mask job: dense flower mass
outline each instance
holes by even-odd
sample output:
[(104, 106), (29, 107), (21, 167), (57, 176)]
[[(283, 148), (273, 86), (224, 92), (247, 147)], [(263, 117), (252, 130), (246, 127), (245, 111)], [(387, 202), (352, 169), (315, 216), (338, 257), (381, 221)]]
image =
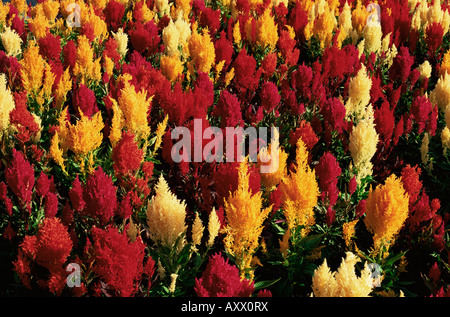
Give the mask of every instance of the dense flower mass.
[(0, 295), (165, 297), (202, 296), (214, 297), (409, 296), (434, 297), (450, 296), (449, 220), (450, 212), (450, 6), (446, 1), (292, 0), (37, 0), (13, 0), (0, 3), (0, 246), (1, 252)]

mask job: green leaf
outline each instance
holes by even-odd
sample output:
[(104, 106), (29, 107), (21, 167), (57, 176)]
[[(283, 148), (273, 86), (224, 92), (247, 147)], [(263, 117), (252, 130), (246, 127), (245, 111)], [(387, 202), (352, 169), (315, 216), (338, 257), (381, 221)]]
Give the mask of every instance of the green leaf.
[(280, 279), (281, 281), (281, 276), (280, 278), (272, 280), (259, 281), (254, 284), (255, 291), (261, 290), (269, 287), (273, 285), (279, 281)]

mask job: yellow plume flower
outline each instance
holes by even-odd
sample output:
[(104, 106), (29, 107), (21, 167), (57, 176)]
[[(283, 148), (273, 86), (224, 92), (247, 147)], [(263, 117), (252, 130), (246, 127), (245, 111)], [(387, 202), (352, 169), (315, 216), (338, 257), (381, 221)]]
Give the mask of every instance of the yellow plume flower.
[(52, 138), (51, 142), (50, 151), (50, 156), (61, 168), (65, 173), (67, 173), (65, 168), (64, 161), (64, 152), (61, 148), (59, 144), (60, 144), (59, 133), (57, 132), (56, 131)]
[(196, 213), (196, 216), (194, 222), (192, 226), (192, 246), (194, 251), (198, 250), (197, 249), (197, 247), (201, 242), (201, 240), (203, 236), (204, 231), (204, 227), (198, 213)]
[(308, 154), (306, 146), (300, 137), (297, 143), (296, 156), (296, 164), (293, 171), (287, 177), (283, 178), (279, 186), (282, 194), (283, 205), (284, 213), (286, 217), (289, 231), (300, 225), (305, 226), (302, 230), (302, 235), (306, 235), (309, 231), (311, 225), (315, 223), (314, 214), (314, 208), (317, 204), (319, 193), (319, 188), (316, 180), (315, 173), (308, 165)]
[(166, 78), (172, 82), (174, 82), (181, 78), (184, 69), (183, 64), (183, 63), (180, 58), (179, 54), (175, 54), (170, 56), (168, 55), (163, 55), (161, 56), (160, 67), (161, 72)]
[(271, 210), (271, 206), (262, 210), (262, 193), (259, 192), (253, 195), (249, 187), (249, 182), (248, 163), (245, 161), (239, 164), (238, 188), (234, 193), (230, 193), (229, 197), (225, 200), (224, 205), (227, 223), (226, 230), (226, 235), (224, 242), (226, 250), (235, 257), (237, 265), (243, 278), (245, 275), (246, 271), (250, 270), (249, 275), (252, 280), (253, 276), (252, 265), (253, 254), (257, 251), (259, 244), (259, 240), (263, 227), (264, 222)]
[(271, 9), (269, 8), (264, 11), (262, 16), (257, 20), (257, 27), (256, 42), (264, 48), (268, 47), (272, 50), (275, 48), (278, 41), (279, 36), (278, 35), (277, 26), (274, 20), (274, 18), (271, 14)]
[(355, 32), (360, 36), (365, 25), (366, 25), (367, 19), (369, 15), (370, 14), (362, 4), (360, 0), (358, 0), (355, 8), (352, 12), (352, 25)]
[(442, 111), (445, 111), (446, 107), (450, 104), (450, 74), (446, 72), (444, 74), (440, 76), (434, 89), (430, 94), (430, 100), (435, 104), (437, 104)]
[(350, 79), (349, 83), (348, 94), (348, 99), (345, 104), (346, 112), (347, 116), (354, 115), (358, 118), (363, 110), (367, 106), (370, 101), (370, 91), (372, 84), (372, 79), (367, 75), (366, 66), (362, 65), (356, 76)]
[(449, 50), (444, 54), (439, 71), (439, 77), (443, 76), (446, 73), (450, 73), (450, 50)]
[(81, 76), (81, 83), (87, 84), (89, 81), (94, 80), (98, 81), (101, 80), (101, 66), (100, 62), (101, 58), (95, 58), (95, 53), (93, 48), (90, 43), (89, 39), (84, 35), (80, 35), (77, 40), (78, 40), (78, 44), (76, 56), (76, 61), (74, 69), (74, 76)]
[(2, 3), (4, 2), (0, 3), (0, 23), (4, 23), (8, 14), (10, 10), (9, 6), (11, 5), (8, 3)]
[(117, 50), (122, 57), (124, 57), (126, 54), (128, 50), (127, 48), (128, 42), (128, 35), (125, 33), (123, 33), (123, 29), (121, 28), (120, 27), (116, 33), (112, 32), (111, 32), (118, 45), (118, 46)]
[(29, 24), (28, 25), (31, 32), (38, 40), (46, 36), (47, 31), (50, 27), (50, 22), (46, 19), (45, 15), (36, 15), (35, 17), (29, 20)]
[(354, 237), (355, 233), (355, 226), (358, 221), (358, 219), (352, 221), (344, 223), (342, 228), (343, 230), (343, 236), (345, 243), (347, 247), (350, 247), (352, 243), (352, 238)]
[(383, 34), (382, 30), (381, 25), (377, 26), (371, 26), (367, 25), (363, 27), (364, 49), (367, 53), (381, 53), (382, 45), (382, 38)]
[[(187, 227), (185, 223), (186, 213), (186, 204), (178, 199), (171, 191), (164, 177), (161, 175), (156, 186), (155, 194), (148, 204), (146, 213), (147, 217), (147, 223), (151, 239), (157, 244), (168, 247), (173, 247), (177, 239), (186, 232)], [(186, 244), (185, 237), (183, 237), (178, 246), (179, 250)]]
[(23, 58), (19, 62), (22, 66), (21, 70), (22, 80), (24, 87), (29, 93), (33, 92), (37, 92), (40, 87), (41, 87), (44, 75), (46, 63), (42, 57), (39, 53), (39, 48), (34, 41), (30, 41), (27, 48), (23, 54)]
[(19, 14), (26, 13), (28, 6), (26, 0), (11, 0), (11, 4), (19, 11)]
[(0, 137), (8, 127), (10, 122), (10, 112), (15, 108), (15, 104), (13, 96), (11, 92), (7, 87), (6, 75), (2, 73), (0, 75), (0, 133)]
[(399, 232), (408, 216), (409, 208), (409, 197), (404, 188), (401, 179), (392, 174), (386, 179), (385, 183), (377, 186), (375, 190), (370, 189), (366, 203), (366, 215), (364, 221), (369, 231), (373, 234), (375, 251), (379, 249), (382, 245), (387, 246), (392, 245), (395, 239), (395, 235)]
[(242, 39), (241, 37), (239, 21), (238, 21), (234, 24), (233, 29), (233, 39), (235, 44), (238, 45), (239, 45)]
[(210, 248), (214, 245), (214, 241), (218, 235), (221, 227), (221, 224), (217, 214), (214, 207), (210, 214), (208, 221), (208, 231), (209, 235), (208, 240), (206, 245)]
[(61, 77), (54, 94), (56, 107), (59, 108), (63, 105), (66, 100), (67, 93), (72, 89), (72, 82), (69, 68), (67, 68)]
[[(428, 60), (425, 60), (418, 68), (420, 75), (420, 79), (429, 78), (431, 77), (432, 71), (432, 67)], [(448, 72), (450, 72), (450, 59), (449, 57), (448, 64)], [(446, 55), (447, 57), (447, 53), (444, 57), (444, 60)], [(443, 66), (441, 64), (441, 70)], [(445, 65), (444, 68), (446, 67)], [(450, 55), (449, 56), (450, 58)]]
[(136, 92), (135, 87), (126, 80), (124, 86), (118, 99), (118, 104), (123, 114), (124, 122), (124, 127), (129, 131), (133, 132), (138, 140), (146, 140), (150, 134), (150, 128), (147, 117), (151, 105), (151, 101), (153, 97), (147, 98), (147, 92), (145, 91)]
[(347, 252), (346, 257), (342, 260), (341, 264), (336, 272), (331, 272), (326, 260), (315, 270), (312, 281), (312, 286), (314, 297), (368, 297), (372, 291), (374, 279), (373, 280), (371, 270), (366, 262), (360, 276), (357, 276), (355, 269), (355, 264), (361, 261), (359, 258), (351, 252)]
[(90, 152), (96, 149), (101, 145), (103, 137), (102, 131), (104, 126), (101, 114), (101, 112), (97, 112), (92, 118), (90, 118), (81, 113), (81, 119), (74, 125), (70, 124), (68, 133), (67, 144), (68, 148), (76, 155), (81, 157), (86, 155)]
[(21, 47), (22, 41), (22, 40), (19, 35), (15, 30), (12, 30), (8, 27), (7, 26), (3, 33), (0, 34), (1, 41), (4, 48), (8, 56), (15, 56), (19, 55), (22, 51)]
[(208, 32), (205, 28), (203, 34), (199, 34), (196, 29), (191, 36), (188, 42), (189, 53), (192, 59), (191, 64), (196, 66), (197, 70), (201, 72), (209, 73), (215, 61), (215, 50), (214, 45)]
[(441, 140), (443, 149), (443, 153), (444, 157), (446, 155), (448, 150), (450, 147), (450, 128), (449, 130), (448, 126), (445, 126), (441, 133)]
[(110, 141), (113, 148), (114, 148), (118, 141), (121, 139), (122, 135), (122, 129), (124, 124), (123, 113), (122, 111), (115, 100), (111, 98), (112, 104), (113, 115), (110, 133), (109, 136)]
[(330, 9), (326, 1), (322, 6), (319, 2), (316, 6), (316, 18), (312, 21), (313, 25), (312, 30), (312, 34), (316, 36), (319, 40), (322, 48), (329, 47), (331, 44), (334, 29), (337, 27), (337, 22), (334, 14), (334, 10)]
[(156, 131), (156, 138), (153, 152), (155, 152), (159, 149), (162, 142), (162, 138), (165, 132), (167, 125), (169, 117), (166, 115), (163, 121), (158, 124)]
[(372, 167), (371, 160), (377, 150), (377, 146), (379, 139), (379, 137), (376, 131), (373, 116), (373, 110), (371, 104), (367, 109), (366, 116), (363, 120), (359, 121), (355, 127), (353, 128), (349, 138), (350, 143), (349, 148), (354, 165), (359, 171), (357, 177), (358, 182), (367, 175), (371, 175)]
[(420, 149), (421, 155), (421, 159), (422, 163), (426, 166), (431, 170), (433, 167), (433, 162), (429, 160), (429, 144), (430, 140), (429, 137), (429, 133), (425, 132), (423, 137)]

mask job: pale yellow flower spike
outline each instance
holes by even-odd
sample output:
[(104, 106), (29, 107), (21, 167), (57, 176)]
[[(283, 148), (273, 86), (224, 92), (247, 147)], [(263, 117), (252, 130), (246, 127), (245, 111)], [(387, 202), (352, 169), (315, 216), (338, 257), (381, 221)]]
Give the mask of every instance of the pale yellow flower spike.
[(210, 214), (208, 222), (208, 228), (209, 236), (207, 244), (207, 247), (212, 247), (217, 236), (218, 236), (221, 225), (220, 221), (217, 214), (215, 210), (215, 208), (214, 207)]
[(315, 270), (312, 280), (313, 295), (316, 297), (369, 297), (374, 285), (371, 271), (366, 262), (360, 276), (357, 276), (355, 270), (355, 264), (361, 261), (359, 258), (351, 252), (347, 252), (346, 257), (342, 261), (340, 266), (336, 272), (332, 272), (328, 266), (325, 258), (324, 263)]
[[(178, 199), (171, 191), (164, 177), (161, 175), (156, 186), (155, 195), (149, 202), (147, 208), (147, 223), (151, 239), (157, 244), (171, 248), (174, 246), (177, 239), (186, 232), (187, 227), (185, 223), (186, 213), (186, 204)], [(178, 245), (178, 250), (180, 250), (186, 243), (184, 236)]]

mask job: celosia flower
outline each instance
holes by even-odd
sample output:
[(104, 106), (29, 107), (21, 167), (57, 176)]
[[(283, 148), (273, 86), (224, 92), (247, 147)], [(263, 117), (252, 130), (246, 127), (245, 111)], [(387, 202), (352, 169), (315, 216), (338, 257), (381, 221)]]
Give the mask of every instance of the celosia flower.
[(22, 52), (21, 45), (23, 41), (22, 40), (15, 30), (12, 30), (8, 27), (7, 26), (3, 33), (0, 34), (0, 38), (3, 46), (8, 56), (16, 56)]
[(23, 54), (23, 58), (19, 61), (22, 67), (21, 72), (22, 80), (24, 87), (29, 93), (36, 92), (41, 86), (44, 78), (45, 62), (39, 53), (39, 48), (34, 41), (30, 41), (27, 48)]
[(127, 48), (128, 42), (128, 35), (125, 33), (123, 33), (123, 29), (121, 28), (120, 27), (116, 33), (112, 32), (113, 37), (117, 43), (118, 45), (117, 50), (119, 54), (124, 58), (128, 50)]
[(73, 103), (76, 115), (81, 118), (82, 114), (87, 117), (91, 118), (90, 117), (98, 112), (97, 102), (96, 98), (95, 93), (84, 84), (80, 84), (78, 88), (74, 90)]
[(171, 56), (165, 55), (161, 55), (160, 67), (161, 73), (165, 76), (172, 82), (174, 82), (180, 78), (184, 70), (183, 63), (181, 60), (179, 55), (175, 54)]
[(136, 23), (135, 28), (129, 31), (129, 35), (131, 44), (138, 52), (142, 54), (147, 51), (149, 54), (153, 54), (157, 52), (159, 48), (159, 45), (161, 38), (158, 34), (158, 28), (152, 19), (143, 25), (142, 23)]
[(133, 175), (135, 171), (139, 169), (144, 156), (143, 150), (139, 148), (135, 141), (135, 137), (133, 133), (124, 131), (120, 140), (117, 144), (113, 149), (112, 157), (113, 161), (113, 166), (116, 173), (123, 176), (128, 175)]
[(328, 98), (322, 106), (321, 110), (321, 114), (323, 115), (325, 122), (327, 122), (333, 130), (340, 132), (345, 124), (345, 119), (346, 111), (345, 107), (342, 102), (342, 101), (337, 98)]
[(430, 100), (435, 104), (437, 104), (442, 111), (445, 111), (446, 107), (450, 104), (450, 73), (446, 72), (444, 75), (440, 76), (435, 87), (430, 94)]
[(332, 153), (326, 152), (320, 159), (318, 164), (315, 169), (317, 175), (319, 180), (319, 184), (322, 191), (321, 196), (324, 201), (326, 197), (329, 202), (329, 206), (333, 206), (336, 202), (338, 198), (338, 190), (337, 185), (339, 176), (340, 176), (342, 171), (336, 159)]
[[(217, 194), (217, 201), (219, 205), (222, 205), (224, 201), (228, 197), (230, 192), (234, 192), (238, 189), (239, 169), (239, 162), (225, 162), (218, 165), (213, 177), (214, 181), (216, 185), (215, 187)], [(249, 186), (252, 194), (254, 195), (258, 193), (260, 189), (261, 178), (260, 174), (255, 166), (249, 166), (248, 172), (249, 176)]]
[(85, 207), (85, 203), (83, 197), (83, 189), (80, 181), (78, 176), (78, 174), (72, 183), (71, 189), (69, 191), (69, 196), (73, 209), (77, 211), (81, 211)]
[(304, 236), (309, 230), (311, 225), (315, 222), (313, 209), (317, 204), (319, 193), (319, 187), (317, 183), (315, 172), (308, 165), (308, 152), (304, 142), (300, 138), (297, 142), (296, 153), (296, 165), (289, 175), (280, 182), (280, 188), (284, 209), (284, 213), (290, 230), (300, 225), (304, 226), (302, 233)]
[(298, 140), (301, 139), (302, 141), (306, 146), (309, 151), (316, 145), (319, 140), (319, 139), (312, 128), (310, 123), (304, 120), (299, 124), (301, 125), (296, 128), (296, 129), (291, 131), (290, 134), (289, 143), (290, 141), (291, 146), (295, 146), (298, 144)]
[[(62, 266), (64, 265), (71, 252), (73, 244), (67, 229), (61, 222), (59, 218), (54, 217), (52, 218), (45, 218), (43, 222), (40, 226), (36, 236), (26, 236), (20, 247), (18, 257), (14, 264), (14, 269), (18, 274), (23, 284), (29, 288), (31, 288), (30, 282), (32, 274), (35, 272), (31, 270), (31, 263), (34, 262), (45, 268), (49, 271), (49, 276), (48, 280), (38, 280), (38, 284), (49, 289), (49, 290), (57, 295), (61, 293), (62, 289), (66, 286), (65, 280), (66, 274)], [(59, 283), (55, 278), (59, 276)], [(63, 278), (63, 283), (60, 282)]]
[(44, 206), (44, 211), (47, 218), (55, 217), (58, 211), (58, 199), (56, 194), (51, 192), (49, 192), (45, 195)]
[(100, 80), (101, 76), (100, 69), (101, 69), (100, 60), (102, 58), (96, 58), (94, 50), (88, 38), (84, 35), (80, 35), (77, 39), (78, 46), (76, 50), (76, 59), (75, 64), (73, 70), (74, 76), (81, 76), (81, 82), (85, 84), (92, 80)]
[(278, 106), (281, 100), (277, 87), (274, 83), (269, 81), (262, 84), (260, 93), (259, 94), (261, 101), (261, 105), (268, 113), (270, 112)]
[(332, 38), (333, 30), (337, 27), (337, 23), (333, 9), (329, 8), (328, 2), (322, 2), (323, 7), (319, 8), (319, 3), (314, 3), (315, 10), (313, 10), (311, 15), (310, 13), (309, 22), (305, 29), (305, 36), (308, 41), (311, 34), (318, 37), (321, 47), (324, 48), (330, 46)]
[[(101, 114), (101, 112), (97, 112), (92, 118), (90, 118), (82, 114), (81, 119), (74, 125), (70, 124), (68, 128), (67, 134), (65, 137), (67, 141), (67, 147), (77, 155), (80, 156), (84, 156), (99, 147), (103, 139), (102, 131), (104, 126)], [(60, 134), (62, 131), (60, 128)]]
[(118, 104), (124, 116), (124, 125), (128, 131), (133, 132), (139, 140), (146, 140), (150, 133), (150, 128), (148, 122), (148, 115), (151, 110), (151, 101), (153, 97), (147, 98), (147, 91), (142, 91), (136, 92), (136, 88), (127, 81), (126, 80), (125, 85), (121, 90), (118, 100)]
[(117, 207), (117, 189), (114, 185), (111, 177), (106, 174), (100, 166), (93, 173), (89, 175), (83, 188), (83, 197), (84, 207), (82, 210), (82, 214), (89, 216), (99, 221), (103, 225), (109, 222), (114, 215)]
[(221, 117), (221, 128), (230, 127), (234, 127), (238, 125), (238, 124), (242, 124), (243, 118), (242, 120), (241, 105), (238, 98), (227, 90), (222, 90), (217, 104), (213, 111), (213, 115)]
[(0, 109), (0, 137), (7, 128), (8, 128), (10, 120), (10, 112), (15, 108), (15, 104), (13, 96), (11, 92), (7, 87), (6, 77), (5, 74), (0, 74), (0, 103), (2, 106)]
[(215, 51), (214, 44), (205, 28), (203, 34), (199, 34), (196, 29), (191, 35), (188, 41), (189, 54), (192, 59), (191, 63), (201, 72), (209, 74), (210, 71), (215, 61)]
[(420, 180), (421, 168), (417, 166), (417, 165), (413, 167), (408, 164), (402, 169), (401, 176), (402, 182), (404, 186), (405, 190), (409, 196), (409, 203), (411, 207), (416, 201), (422, 189), (423, 184)]
[(359, 169), (357, 180), (359, 181), (366, 176), (372, 174), (372, 165), (370, 161), (376, 152), (379, 138), (374, 125), (373, 111), (370, 105), (369, 107), (365, 118), (358, 123), (352, 130), (349, 139), (350, 143), (349, 148), (353, 161), (355, 167)]
[(374, 121), (376, 130), (381, 139), (386, 142), (386, 146), (389, 146), (391, 137), (394, 131), (395, 123), (394, 113), (394, 109), (391, 109), (389, 102), (386, 101), (382, 103), (381, 107), (375, 110), (374, 117)]
[[(238, 185), (237, 190), (230, 193), (224, 204), (227, 224), (226, 229), (226, 235), (224, 242), (226, 250), (236, 258), (236, 263), (240, 271), (242, 277), (244, 277), (247, 271), (253, 267), (252, 262), (253, 256), (259, 245), (259, 240), (263, 227), (264, 222), (271, 210), (271, 207), (262, 209), (262, 192), (252, 194), (249, 185), (248, 163), (245, 161), (239, 164)], [(251, 270), (248, 275), (253, 279), (253, 273)]]
[(324, 261), (314, 272), (312, 284), (313, 293), (315, 297), (368, 297), (372, 291), (373, 287), (372, 271), (366, 262), (360, 276), (357, 275), (355, 269), (355, 264), (361, 261), (359, 258), (351, 252), (347, 252), (338, 269), (336, 272), (332, 272), (328, 266), (326, 259)]
[(125, 5), (120, 2), (113, 0), (107, 2), (107, 4), (105, 9), (104, 10), (106, 21), (108, 25), (112, 31), (116, 32), (120, 25), (125, 12)]
[(274, 49), (278, 41), (278, 36), (277, 25), (275, 22), (270, 9), (266, 9), (257, 21), (257, 27), (256, 42), (264, 48), (268, 47), (272, 50)]
[(164, 177), (161, 175), (156, 186), (155, 194), (149, 202), (147, 208), (147, 223), (152, 240), (160, 245), (173, 248), (177, 239), (181, 238), (182, 239), (178, 244), (178, 248), (181, 249), (185, 243), (185, 237), (182, 237), (185, 233), (187, 229), (185, 222), (186, 214), (186, 204), (178, 199), (171, 191)]
[(44, 56), (49, 60), (60, 60), (61, 46), (61, 41), (59, 36), (51, 34), (52, 33), (48, 32), (45, 37), (42, 38), (38, 40), (39, 46), (39, 50), (40, 54)]
[(125, 231), (121, 234), (114, 226), (109, 226), (104, 229), (94, 227), (91, 232), (93, 241), (90, 252), (93, 254), (94, 263), (93, 268), (94, 272), (109, 286), (110, 286), (117, 296), (126, 297), (132, 296), (138, 289), (138, 282), (144, 272), (144, 268), (145, 246), (139, 237), (133, 242), (130, 241)]
[(233, 80), (243, 95), (247, 90), (255, 90), (258, 84), (259, 80), (262, 70), (256, 70), (256, 61), (253, 56), (248, 54), (244, 47), (238, 54), (232, 65), (235, 75)]
[(379, 250), (383, 245), (388, 247), (394, 243), (395, 235), (399, 232), (408, 216), (409, 210), (409, 195), (405, 191), (401, 180), (393, 174), (386, 179), (385, 183), (377, 186), (375, 190), (370, 189), (366, 203), (366, 216), (364, 220), (367, 227), (374, 236), (374, 244), (375, 250)]
[(442, 41), (444, 34), (444, 30), (441, 24), (439, 23), (434, 22), (432, 23), (427, 25), (425, 32), (426, 33), (425, 40), (428, 50), (432, 53), (436, 52), (442, 43)]
[(72, 242), (67, 229), (61, 222), (59, 218), (53, 217), (44, 220), (36, 236), (35, 255), (36, 253), (36, 262), (50, 270), (55, 266), (62, 266), (69, 256), (72, 249)]
[(8, 166), (5, 171), (5, 178), (8, 186), (19, 199), (23, 207), (26, 207), (31, 214), (31, 204), (33, 189), (35, 183), (35, 179), (33, 166), (29, 163), (22, 153), (14, 149), (13, 150), (13, 155), (12, 159), (8, 164)]
[(392, 65), (389, 69), (389, 75), (390, 79), (394, 81), (398, 78), (402, 83), (406, 81), (410, 74), (412, 66), (414, 62), (414, 57), (410, 55), (408, 47), (401, 46), (398, 53), (395, 57)]
[(254, 282), (247, 279), (242, 279), (239, 273), (239, 269), (233, 265), (229, 264), (228, 259), (223, 258), (220, 253), (213, 254), (215, 255), (210, 256), (208, 264), (206, 268), (203, 272), (201, 278), (196, 278), (194, 287), (196, 294), (200, 297), (250, 297), (254, 290)]
[(367, 74), (366, 68), (363, 64), (356, 76), (350, 79), (348, 91), (348, 99), (345, 105), (347, 112), (347, 116), (354, 115), (359, 118), (360, 114), (363, 110), (370, 102), (370, 90), (372, 86), (372, 82), (371, 78)]

